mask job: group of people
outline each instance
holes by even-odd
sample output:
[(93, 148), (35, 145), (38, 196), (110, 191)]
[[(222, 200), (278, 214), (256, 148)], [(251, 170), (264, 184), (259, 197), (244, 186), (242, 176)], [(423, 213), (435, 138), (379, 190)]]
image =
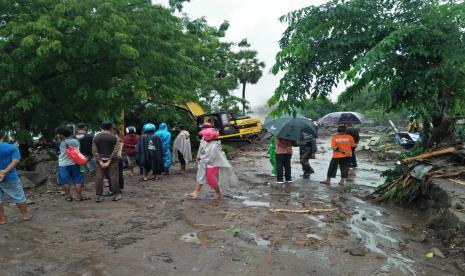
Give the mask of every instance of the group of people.
[[(355, 150), (360, 140), (360, 136), (357, 130), (350, 124), (346, 124), (338, 127), (336, 132), (339, 132), (331, 137), (332, 156), (327, 173), (327, 178), (319, 183), (329, 185), (332, 178), (336, 177), (338, 167), (341, 172), (341, 177), (339, 185), (343, 186), (348, 176), (349, 169), (358, 167)], [(271, 139), (271, 141), (268, 152), (272, 166), (272, 175), (276, 175), (277, 179), (277, 184), (289, 183), (293, 182), (291, 171), (291, 160), (293, 152), (294, 141), (284, 139), (276, 137)], [(309, 162), (310, 159), (314, 159), (317, 149), (315, 136), (310, 135), (305, 135), (299, 144), (300, 160), (303, 173), (302, 178), (309, 179), (310, 175), (315, 173)]]
[[(121, 200), (124, 187), (123, 166), (123, 153), (127, 160), (128, 170), (131, 175), (135, 175), (136, 164), (140, 169), (141, 181), (148, 181), (152, 175), (154, 180), (159, 180), (162, 174), (168, 175), (173, 161), (179, 161), (181, 168), (176, 173), (182, 174), (186, 172), (186, 165), (192, 161), (190, 134), (183, 125), (176, 126), (179, 132), (173, 142), (173, 151), (171, 152), (172, 137), (167, 124), (161, 123), (157, 131), (155, 124), (148, 123), (143, 126), (142, 135), (137, 134), (136, 128), (130, 125), (126, 129), (126, 135), (121, 139), (118, 128), (111, 121), (104, 121), (99, 132), (95, 135), (89, 134), (85, 124), (77, 125), (76, 134), (70, 126), (61, 126), (56, 129), (58, 158), (57, 182), (63, 189), (66, 201), (81, 201), (91, 199), (84, 195), (84, 171), (95, 173), (96, 202), (102, 202), (105, 196), (110, 196), (113, 201)], [(197, 156), (198, 167), (195, 188), (193, 192), (186, 195), (194, 199), (198, 197), (203, 185), (208, 184), (215, 192), (214, 199), (221, 198), (219, 173), (222, 168), (232, 168), (223, 151), (219, 139), (219, 132), (210, 124), (206, 123), (202, 127), (200, 134), (202, 138)], [(25, 194), (16, 170), (21, 158), (19, 149), (14, 145), (5, 142), (6, 133), (0, 130), (0, 226), (6, 223), (2, 202), (5, 194), (17, 205), (22, 215), (22, 219), (26, 221), (32, 218), (28, 211)], [(79, 153), (86, 162), (80, 165), (70, 154), (70, 149), (77, 149)], [(108, 179), (109, 189), (104, 195), (104, 179)], [(71, 186), (75, 187), (76, 197), (71, 196)]]

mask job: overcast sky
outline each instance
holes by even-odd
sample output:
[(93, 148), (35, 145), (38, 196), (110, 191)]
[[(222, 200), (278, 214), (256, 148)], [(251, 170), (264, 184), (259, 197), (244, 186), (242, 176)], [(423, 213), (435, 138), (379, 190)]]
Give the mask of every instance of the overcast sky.
[[(257, 85), (248, 85), (246, 91), (246, 97), (250, 102), (253, 107), (262, 106), (272, 95), (279, 83), (279, 76), (275, 76), (270, 73), (270, 69), (274, 64), (275, 56), (279, 49), (278, 42), (286, 26), (278, 21), (279, 17), (291, 11), (311, 5), (318, 5), (327, 1), (325, 0), (192, 0), (184, 5), (184, 12), (188, 14), (190, 18), (197, 18), (205, 16), (210, 25), (218, 26), (225, 20), (230, 21), (230, 27), (227, 33), (226, 40), (235, 42), (239, 42), (242, 38), (247, 38), (252, 47), (258, 51), (260, 60), (266, 62), (266, 68), (263, 76)], [(164, 0), (156, 0), (152, 2), (161, 2)], [(240, 94), (240, 90), (236, 91), (238, 97)]]

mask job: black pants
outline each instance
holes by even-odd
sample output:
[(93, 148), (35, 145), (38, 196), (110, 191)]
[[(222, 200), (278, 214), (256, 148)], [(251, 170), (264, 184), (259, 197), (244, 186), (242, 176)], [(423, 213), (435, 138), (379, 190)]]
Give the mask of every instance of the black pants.
[(352, 148), (352, 151), (351, 164), (352, 167), (357, 167), (357, 160), (355, 152), (355, 148)]
[(303, 175), (304, 177), (308, 177), (311, 176), (309, 175), (314, 173), (314, 171), (309, 162), (309, 158), (304, 157), (303, 159), (301, 156), (300, 160), (301, 166), (302, 164), (302, 169), (304, 173)]
[(285, 175), (285, 179), (286, 181), (290, 181), (292, 180), (291, 171), (291, 159), (292, 155), (290, 154), (276, 154), (277, 175), (277, 181), (279, 182), (283, 182), (283, 175)]
[(351, 157), (347, 157), (345, 158), (332, 158), (328, 169), (327, 176), (329, 178), (335, 178), (338, 168), (338, 166), (341, 172), (341, 178), (347, 178), (351, 163)]
[(186, 162), (181, 152), (179, 151), (177, 151), (178, 157), (179, 160), (182, 167), (184, 167), (186, 164)]

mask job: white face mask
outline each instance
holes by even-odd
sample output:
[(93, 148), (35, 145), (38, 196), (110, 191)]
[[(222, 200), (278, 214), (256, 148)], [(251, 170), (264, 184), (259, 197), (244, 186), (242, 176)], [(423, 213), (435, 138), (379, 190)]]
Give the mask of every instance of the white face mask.
[(78, 139), (80, 139), (84, 137), (84, 134), (77, 134), (76, 137)]

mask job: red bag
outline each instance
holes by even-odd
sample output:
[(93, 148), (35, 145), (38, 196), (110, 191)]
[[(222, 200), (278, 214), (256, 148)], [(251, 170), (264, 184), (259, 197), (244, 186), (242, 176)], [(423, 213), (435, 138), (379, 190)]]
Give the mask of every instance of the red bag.
[(70, 159), (74, 161), (77, 165), (85, 165), (88, 161), (87, 159), (77, 148), (67, 145), (66, 153)]

